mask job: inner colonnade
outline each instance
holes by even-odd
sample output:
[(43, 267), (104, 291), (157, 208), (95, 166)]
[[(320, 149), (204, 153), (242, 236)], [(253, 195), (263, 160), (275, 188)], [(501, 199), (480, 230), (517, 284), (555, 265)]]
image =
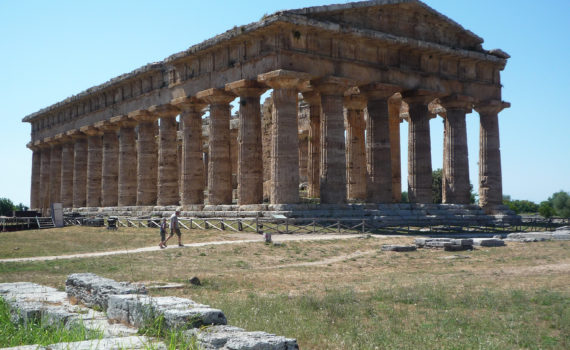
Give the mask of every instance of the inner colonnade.
[[(24, 121), (32, 123), (32, 169), (31, 208), (48, 209), (51, 203), (61, 202), (64, 208), (153, 206), (165, 207), (233, 204), (233, 182), (237, 182), (237, 205), (262, 204), (267, 197), (272, 204), (299, 204), (300, 165), (306, 162), (307, 196), (320, 198), (320, 204), (344, 204), (347, 200), (371, 203), (399, 203), (401, 192), (399, 124), (403, 116), (408, 122), (408, 192), (411, 203), (432, 203), (432, 160), (429, 121), (435, 112), (444, 117), (443, 203), (468, 204), (470, 195), (466, 123), (466, 115), (475, 109), (480, 117), (479, 182), (480, 207), (490, 210), (502, 203), (502, 187), (498, 113), (509, 104), (501, 101), (500, 71), (504, 69), (508, 55), (499, 50), (487, 51), (481, 48), (482, 39), (418, 1), (371, 1), (280, 12), (250, 25), (234, 29), (156, 64), (151, 64), (26, 117)], [(272, 106), (269, 144), (263, 145), (261, 95), (271, 89)], [(301, 100), (309, 117), (307, 147), (299, 148), (299, 107)], [(237, 136), (230, 128), (231, 101), (239, 97)], [(202, 125), (204, 111), (209, 111), (206, 150)], [(264, 196), (264, 161), (269, 161), (269, 185)], [(389, 18), (399, 26), (386, 26), (379, 18)], [(270, 160), (264, 159), (263, 147), (270, 147)], [(237, 169), (232, 170), (232, 159), (237, 157)], [(233, 137), (236, 150), (230, 147)]]

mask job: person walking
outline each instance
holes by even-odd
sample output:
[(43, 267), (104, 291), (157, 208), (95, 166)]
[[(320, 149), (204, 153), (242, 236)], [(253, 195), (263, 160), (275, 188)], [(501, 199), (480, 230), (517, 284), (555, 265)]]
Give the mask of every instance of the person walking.
[(166, 246), (167, 241), (176, 233), (178, 237), (179, 248), (185, 246), (182, 244), (181, 237), (181, 232), (179, 226), (178, 217), (181, 211), (177, 210), (176, 210), (174, 214), (171, 215), (170, 220), (170, 234), (168, 238), (164, 241), (163, 245)]
[(166, 248), (166, 233), (167, 223), (166, 218), (163, 218), (160, 225), (160, 232), (161, 240), (159, 244), (159, 247), (162, 249)]

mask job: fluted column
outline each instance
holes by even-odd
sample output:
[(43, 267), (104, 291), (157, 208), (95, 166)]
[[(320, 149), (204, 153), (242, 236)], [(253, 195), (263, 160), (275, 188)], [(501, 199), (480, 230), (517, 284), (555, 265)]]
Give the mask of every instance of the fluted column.
[(74, 143), (72, 138), (66, 135), (61, 138), (62, 145), (61, 166), (61, 182), (60, 191), (61, 201), (63, 208), (73, 208), (73, 183), (74, 161)]
[(399, 87), (387, 84), (372, 84), (359, 88), (368, 101), (367, 137), (367, 162), (368, 170), (367, 197), (367, 202), (372, 203), (392, 203), (392, 159), (389, 120), (388, 99), (395, 93), (399, 91)]
[(89, 125), (88, 127), (82, 127), (80, 130), (87, 135), (87, 149), (88, 153), (87, 158), (87, 183), (86, 206), (89, 207), (97, 207), (101, 206), (101, 192), (102, 170), (102, 159), (103, 155), (102, 150), (102, 132), (98, 129)]
[(291, 204), (299, 202), (299, 166), (298, 143), (298, 92), (299, 84), (310, 77), (304, 73), (281, 70), (277, 70), (259, 75), (257, 80), (273, 88), (272, 96), (274, 105), (272, 119), (273, 118), (271, 160), (271, 173), (272, 177), (270, 195), (271, 204)]
[(397, 97), (390, 98), (388, 107), (389, 113), (389, 123), (390, 141), (391, 159), (392, 181), (392, 202), (396, 203), (400, 203), (402, 194), (401, 187), (401, 159), (400, 122), (401, 97), (398, 93)]
[(118, 206), (132, 206), (136, 205), (137, 191), (137, 158), (135, 134), (135, 127), (138, 123), (124, 115), (111, 118), (110, 122), (119, 125), (119, 145), (118, 168)]
[(231, 167), (230, 158), (230, 108), (229, 104), (236, 96), (220, 89), (209, 89), (200, 92), (195, 96), (210, 105), (209, 144), (208, 179), (208, 202), (210, 205), (225, 204), (232, 204), (232, 199)]
[(32, 157), (31, 181), (30, 200), (30, 209), (35, 210), (40, 208), (40, 181), (41, 157), (41, 149), (35, 144), (28, 143), (27, 147), (33, 152)]
[(61, 161), (62, 149), (58, 137), (52, 138), (50, 153), (50, 203), (59, 203), (61, 200), (60, 192), (61, 190)]
[(347, 130), (346, 158), (347, 166), (347, 196), (349, 200), (365, 201), (366, 197), (366, 187), (367, 177), (365, 143), (365, 129), (364, 110), (367, 104), (366, 98), (360, 95), (350, 95), (345, 98), (344, 103), (346, 110), (346, 115), (348, 127)]
[(72, 137), (74, 144), (74, 159), (73, 182), (73, 208), (86, 207), (87, 174), (87, 136), (78, 130), (73, 130), (67, 133), (68, 136)]
[(129, 113), (129, 117), (139, 122), (138, 126), (137, 143), (137, 197), (136, 206), (154, 206), (157, 202), (158, 156), (156, 135), (157, 127), (156, 117), (146, 110), (139, 110)]
[(451, 96), (440, 99), (440, 103), (446, 110), (446, 114), (444, 132), (444, 152), (442, 182), (442, 203), (470, 204), (470, 188), (466, 120), (466, 114), (471, 113), (473, 104), (473, 99), (466, 96)]
[(205, 105), (195, 98), (189, 98), (183, 97), (172, 101), (174, 105), (181, 109), (181, 121), (183, 128), (182, 151), (181, 205), (186, 206), (196, 204), (203, 204), (204, 200), (204, 192), (205, 182), (202, 145), (202, 111)]
[(255, 81), (241, 80), (226, 85), (226, 90), (240, 97), (239, 123), (238, 138), (238, 169), (237, 173), (238, 189), (238, 204), (242, 205), (251, 204), (260, 204), (263, 200), (263, 173), (262, 150), (261, 119), (260, 96), (267, 89)]
[(158, 161), (158, 185), (157, 202), (158, 206), (178, 205), (180, 201), (180, 197), (178, 159), (178, 150), (177, 137), (178, 125), (175, 117), (180, 113), (179, 109), (169, 104), (150, 107), (148, 111), (155, 116), (160, 118), (159, 128)]
[(94, 124), (95, 126), (103, 132), (102, 145), (102, 174), (101, 197), (101, 206), (106, 207), (114, 207), (118, 205), (118, 177), (119, 169), (118, 165), (119, 159), (119, 139), (117, 132), (119, 128), (118, 124), (111, 123), (110, 121), (105, 121)]
[(408, 191), (410, 202), (421, 203), (432, 203), (432, 171), (431, 152), (430, 129), (429, 125), (430, 115), (428, 108), (428, 104), (436, 97), (427, 92), (410, 91), (403, 94), (403, 99), (409, 106), (408, 158)]
[(320, 198), (320, 180), (321, 134), (321, 96), (316, 92), (312, 91), (310, 92), (303, 92), (303, 98), (309, 105), (310, 110), (309, 113), (310, 122), (309, 129), (308, 152), (307, 172), (308, 184), (308, 197), (313, 198)]
[(488, 210), (492, 209), (495, 206), (502, 204), (502, 179), (499, 130), (498, 113), (504, 109), (510, 107), (509, 103), (496, 100), (479, 102), (475, 107), (480, 116), (480, 130), (479, 173), (479, 200), (480, 206)]
[(40, 174), (40, 204), (39, 208), (41, 209), (43, 213), (47, 213), (47, 210), (50, 206), (50, 159), (51, 151), (49, 143), (45, 142), (41, 142), (41, 151)]

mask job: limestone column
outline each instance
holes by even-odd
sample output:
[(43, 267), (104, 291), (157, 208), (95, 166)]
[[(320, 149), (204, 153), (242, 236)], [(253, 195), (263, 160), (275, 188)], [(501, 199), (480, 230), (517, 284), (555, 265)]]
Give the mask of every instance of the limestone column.
[(210, 105), (209, 144), (208, 175), (208, 202), (211, 205), (226, 204), (232, 204), (232, 193), (230, 153), (230, 103), (236, 96), (220, 89), (209, 89), (200, 92), (195, 96)]
[(137, 158), (135, 134), (135, 127), (138, 123), (124, 115), (111, 118), (110, 122), (119, 125), (119, 144), (118, 167), (118, 207), (136, 205), (137, 193)]
[(72, 138), (66, 135), (61, 139), (62, 145), (61, 168), (61, 192), (60, 190), (61, 197), (61, 201), (63, 208), (73, 208), (73, 184), (74, 162), (74, 143)]
[(367, 202), (372, 203), (392, 203), (392, 159), (389, 120), (388, 99), (395, 93), (399, 91), (399, 87), (387, 84), (373, 84), (359, 88), (368, 101), (367, 138), (367, 160), (368, 172), (367, 195)]
[(258, 81), (267, 85), (273, 89), (272, 97), (274, 105), (272, 113), (273, 125), (272, 129), (271, 170), (272, 177), (270, 195), (272, 204), (293, 204), (299, 202), (299, 166), (298, 143), (298, 88), (302, 82), (309, 79), (309, 74), (282, 70), (278, 70), (258, 75)]
[(119, 128), (118, 124), (111, 123), (110, 121), (105, 121), (94, 124), (95, 126), (103, 132), (102, 145), (102, 174), (101, 197), (101, 206), (106, 207), (116, 207), (118, 204), (118, 177), (119, 169), (118, 165), (119, 159), (119, 139), (117, 132)]
[(345, 97), (344, 104), (346, 108), (346, 115), (348, 127), (347, 132), (346, 156), (347, 168), (347, 196), (349, 200), (355, 200), (362, 201), (366, 200), (366, 185), (367, 177), (365, 143), (365, 129), (364, 110), (367, 104), (366, 98), (360, 95), (351, 95)]
[(408, 158), (408, 191), (410, 202), (419, 203), (432, 203), (432, 171), (431, 152), (430, 129), (429, 125), (430, 115), (428, 108), (428, 104), (437, 97), (428, 92), (420, 91), (411, 91), (403, 93), (403, 99), (409, 106)]
[(30, 209), (35, 210), (40, 208), (40, 182), (41, 156), (41, 152), (40, 148), (35, 145), (30, 143), (26, 146), (33, 152), (32, 157), (31, 183), (30, 198)]
[(442, 183), (442, 203), (470, 204), (470, 188), (466, 121), (466, 114), (471, 113), (473, 102), (472, 98), (465, 96), (449, 96), (440, 100), (440, 104), (446, 109), (444, 140), (444, 153)]
[(160, 118), (159, 128), (158, 163), (158, 182), (157, 205), (161, 206), (178, 205), (180, 201), (180, 191), (178, 177), (179, 173), (178, 164), (178, 150), (177, 137), (178, 125), (176, 119), (177, 115), (180, 113), (179, 109), (167, 103), (166, 105), (154, 106), (148, 110), (155, 116)]
[(400, 132), (400, 122), (401, 97), (398, 93), (395, 97), (390, 98), (388, 107), (389, 113), (390, 148), (391, 152), (392, 187), (392, 202), (397, 203), (401, 203), (401, 155)]
[(49, 143), (44, 141), (41, 145), (41, 151), (40, 174), (40, 205), (39, 207), (42, 211), (45, 214), (50, 206), (50, 159), (51, 151)]
[(74, 130), (67, 133), (68, 136), (72, 137), (74, 144), (74, 159), (73, 182), (73, 208), (80, 208), (86, 206), (87, 175), (87, 136), (78, 130)]
[(101, 207), (101, 192), (102, 170), (102, 159), (103, 155), (102, 150), (102, 132), (98, 129), (91, 126), (83, 127), (80, 130), (87, 135), (87, 183), (86, 206), (89, 207)]
[(313, 198), (320, 198), (320, 181), (321, 133), (321, 96), (316, 92), (312, 91), (310, 92), (303, 92), (303, 99), (309, 104), (310, 112), (309, 110), (310, 125), (309, 129), (308, 152), (307, 176), (308, 178), (308, 197)]
[(491, 100), (478, 103), (474, 106), (480, 116), (479, 175), (479, 203), (482, 208), (489, 210), (498, 205), (502, 205), (502, 180), (499, 131), (498, 113), (504, 109), (510, 107), (509, 103), (503, 102), (496, 100)]
[(61, 199), (60, 193), (61, 189), (61, 162), (62, 150), (61, 145), (58, 138), (56, 137), (52, 139), (50, 151), (50, 203), (60, 203)]
[(156, 134), (157, 124), (156, 117), (146, 110), (139, 110), (129, 113), (129, 117), (139, 122), (138, 126), (137, 143), (137, 195), (136, 206), (153, 206), (157, 204), (158, 156)]
[(182, 153), (181, 204), (183, 206), (198, 204), (203, 204), (204, 200), (205, 177), (204, 173), (202, 142), (202, 111), (205, 105), (195, 98), (188, 98), (184, 97), (171, 101), (174, 105), (181, 109), (180, 117), (183, 128), (182, 149)]
[(238, 204), (242, 205), (253, 204), (259, 204), (263, 202), (263, 173), (262, 150), (261, 116), (260, 97), (267, 89), (256, 81), (242, 80), (226, 85), (226, 90), (240, 97), (239, 123), (238, 136), (238, 168), (237, 172), (238, 190)]

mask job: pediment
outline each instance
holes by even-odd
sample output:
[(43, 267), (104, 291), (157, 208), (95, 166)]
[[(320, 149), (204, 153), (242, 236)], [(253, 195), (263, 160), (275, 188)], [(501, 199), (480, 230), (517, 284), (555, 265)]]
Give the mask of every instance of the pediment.
[(450, 47), (476, 51), (484, 51), (481, 45), (484, 40), (463, 27), (454, 21), (436, 11), (419, 0), (377, 0), (375, 1), (365, 1), (345, 4), (311, 7), (287, 12), (308, 17), (316, 20), (337, 23), (342, 25), (377, 31), (402, 37), (406, 37), (439, 44)]

